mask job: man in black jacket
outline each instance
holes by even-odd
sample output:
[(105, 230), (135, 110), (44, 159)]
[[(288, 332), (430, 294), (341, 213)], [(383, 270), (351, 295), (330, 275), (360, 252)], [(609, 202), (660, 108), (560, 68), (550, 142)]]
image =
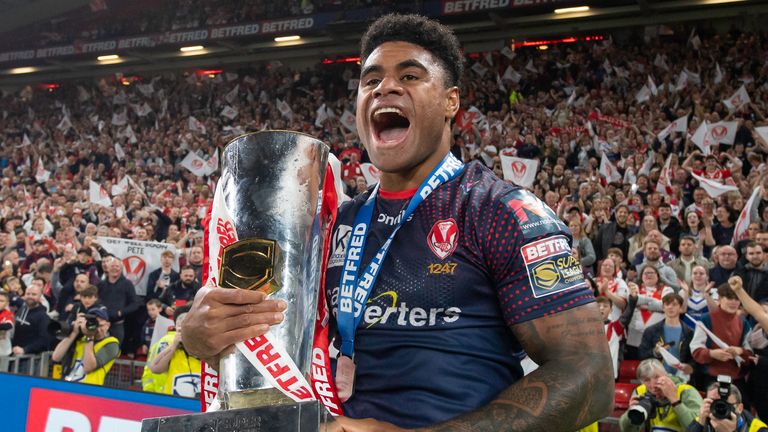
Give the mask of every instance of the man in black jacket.
[(598, 259), (606, 258), (608, 249), (612, 247), (618, 247), (622, 252), (623, 256), (628, 257), (628, 252), (629, 238), (636, 233), (635, 227), (628, 224), (629, 210), (627, 206), (622, 204), (616, 207), (615, 212), (615, 220), (600, 226), (598, 229), (598, 234), (594, 244)]
[(658, 223), (659, 229), (663, 235), (670, 239), (670, 251), (679, 256), (679, 239), (681, 232), (681, 226), (677, 217), (672, 215), (671, 205), (667, 203), (663, 202), (659, 205), (658, 212)]
[(42, 290), (36, 285), (30, 285), (27, 289), (24, 295), (24, 299), (25, 303), (17, 313), (15, 319), (15, 330), (12, 342), (13, 347), (12, 351), (14, 355), (34, 354), (42, 352), (48, 348), (50, 341), (48, 330), (50, 320), (45, 309), (41, 304)]
[(134, 285), (122, 275), (122, 264), (120, 260), (114, 257), (108, 257), (106, 265), (106, 278), (98, 283), (98, 295), (102, 304), (107, 307), (111, 324), (110, 333), (122, 342), (124, 337), (124, 325), (125, 317), (135, 311), (141, 306), (141, 302), (136, 294)]
[(173, 252), (168, 250), (162, 252), (161, 257), (161, 266), (149, 274), (147, 281), (146, 299), (147, 301), (154, 298), (160, 298), (165, 292), (168, 287), (179, 280), (179, 273), (175, 271), (172, 267), (175, 256)]
[(749, 295), (753, 299), (758, 302), (762, 302), (768, 298), (768, 272), (765, 268), (764, 252), (761, 245), (751, 241), (746, 246), (746, 254), (747, 263), (741, 268), (736, 269), (733, 274), (742, 278), (744, 289)]
[(173, 317), (175, 308), (192, 302), (195, 295), (201, 286), (200, 282), (196, 279), (194, 267), (187, 265), (181, 269), (180, 279), (167, 288), (159, 299), (163, 304), (162, 309), (168, 317)]

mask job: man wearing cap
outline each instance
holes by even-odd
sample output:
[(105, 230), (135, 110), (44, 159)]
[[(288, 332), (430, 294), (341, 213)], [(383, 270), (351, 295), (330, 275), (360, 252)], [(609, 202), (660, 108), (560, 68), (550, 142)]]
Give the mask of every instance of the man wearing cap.
[(147, 290), (146, 299), (147, 301), (153, 298), (158, 298), (162, 296), (167, 287), (179, 280), (179, 273), (173, 270), (172, 266), (176, 255), (170, 250), (164, 250), (161, 255), (161, 267), (153, 271), (148, 275), (147, 284)]
[(103, 305), (90, 308), (85, 314), (80, 313), (73, 324), (71, 333), (57, 345), (52, 355), (53, 361), (60, 362), (66, 366), (62, 374), (67, 381), (103, 385), (106, 376), (120, 352), (118, 339), (109, 335), (110, 323), (107, 310)]

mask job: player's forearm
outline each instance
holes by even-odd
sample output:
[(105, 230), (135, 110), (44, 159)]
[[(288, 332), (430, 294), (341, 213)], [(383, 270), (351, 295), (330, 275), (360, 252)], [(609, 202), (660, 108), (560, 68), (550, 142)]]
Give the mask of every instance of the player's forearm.
[(512, 385), (486, 406), (448, 421), (423, 430), (436, 432), (471, 431), (573, 431), (592, 423), (597, 419), (608, 416), (612, 401), (612, 375), (605, 372), (613, 370), (608, 356), (598, 356), (591, 358), (587, 355), (576, 355), (547, 363), (521, 380)]

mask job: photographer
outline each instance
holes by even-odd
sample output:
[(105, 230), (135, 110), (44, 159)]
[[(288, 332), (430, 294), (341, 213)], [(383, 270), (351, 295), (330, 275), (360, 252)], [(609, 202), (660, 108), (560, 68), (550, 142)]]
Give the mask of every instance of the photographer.
[(768, 425), (758, 419), (753, 417), (749, 412), (744, 410), (741, 393), (735, 385), (730, 384), (730, 377), (720, 376), (717, 382), (713, 383), (708, 387), (707, 396), (703, 401), (697, 421), (690, 424), (686, 430), (688, 432), (768, 432)]
[(621, 431), (662, 430), (681, 431), (694, 422), (702, 404), (702, 398), (694, 387), (684, 383), (677, 377), (668, 375), (662, 363), (655, 359), (645, 359), (638, 365), (637, 375), (642, 384), (636, 388), (629, 402), (629, 408), (621, 417), (619, 421)]
[(200, 383), (201, 379), (201, 363), (199, 359), (187, 353), (182, 343), (182, 333), (183, 321), (191, 305), (186, 305), (175, 309), (174, 313), (175, 331), (170, 331), (157, 342), (157, 347), (152, 346), (148, 363), (148, 368), (154, 374), (162, 375), (162, 380), (156, 380), (155, 389), (159, 388), (158, 383), (162, 386), (159, 392), (184, 397), (196, 397), (201, 391)]
[(80, 382), (99, 385), (103, 385), (106, 376), (119, 354), (119, 341), (108, 333), (110, 326), (107, 310), (102, 305), (89, 309), (87, 313), (79, 313), (69, 336), (59, 342), (52, 355), (52, 361), (61, 362), (65, 365), (64, 375), (66, 381)]

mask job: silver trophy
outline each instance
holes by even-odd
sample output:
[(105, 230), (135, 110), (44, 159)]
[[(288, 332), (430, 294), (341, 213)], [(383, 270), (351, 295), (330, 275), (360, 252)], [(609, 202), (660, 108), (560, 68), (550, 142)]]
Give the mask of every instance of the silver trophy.
[[(270, 329), (272, 339), (283, 346), (309, 383), (314, 328), (321, 274), (321, 263), (324, 232), (319, 214), (329, 149), (324, 143), (308, 135), (286, 131), (265, 131), (237, 137), (226, 146), (222, 155), (221, 189), (225, 203), (234, 223), (238, 241), (224, 248), (219, 275), (219, 285), (227, 288), (260, 290), (288, 303), (284, 321)], [(229, 427), (236, 426), (261, 431), (317, 431), (325, 409), (317, 402), (296, 403), (271, 385), (238, 350), (233, 350), (222, 357), (219, 367), (219, 397), (223, 412), (157, 419), (157, 424), (144, 420), (143, 431), (197, 430), (234, 430)]]

